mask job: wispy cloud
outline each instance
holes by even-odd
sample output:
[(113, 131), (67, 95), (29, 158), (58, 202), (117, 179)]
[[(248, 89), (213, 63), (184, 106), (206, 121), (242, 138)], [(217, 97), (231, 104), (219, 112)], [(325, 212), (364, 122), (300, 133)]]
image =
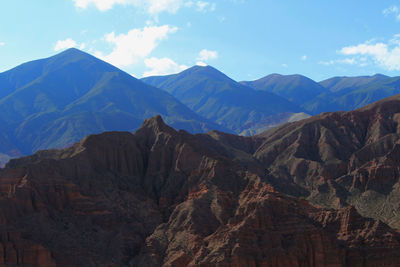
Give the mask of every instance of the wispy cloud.
[(102, 11), (106, 11), (112, 9), (116, 5), (129, 5), (145, 9), (147, 12), (154, 15), (163, 12), (176, 13), (183, 4), (183, 0), (73, 0), (77, 8), (85, 9), (92, 5), (94, 5), (98, 10)]
[(303, 55), (301, 58), (302, 61), (306, 61), (307, 59), (307, 55)]
[(212, 3), (204, 1), (197, 1), (196, 4), (197, 10), (201, 12), (212, 11), (214, 11), (216, 8), (216, 4), (214, 3)]
[(376, 64), (385, 69), (390, 70), (400, 70), (400, 44), (397, 34), (394, 38), (387, 43), (377, 42), (379, 43), (370, 43), (368, 42), (353, 46), (344, 47), (338, 52), (344, 55), (349, 55), (367, 58)]
[(349, 64), (353, 65), (356, 64), (362, 67), (369, 65), (376, 65), (384, 69), (392, 71), (395, 70), (400, 70), (400, 34), (396, 34), (388, 42), (384, 42), (368, 41), (357, 45), (347, 46), (340, 49), (337, 53), (347, 57), (343, 59), (337, 59), (328, 61), (324, 61), (318, 62), (323, 65), (345, 64)]
[(217, 51), (213, 51), (205, 49), (204, 49), (200, 51), (198, 56), (197, 59), (197, 60), (202, 61), (207, 61), (212, 60), (218, 58), (218, 53)]
[(6, 44), (4, 42), (0, 42), (0, 46), (4, 46)]
[(165, 40), (169, 34), (175, 33), (178, 29), (177, 27), (172, 27), (168, 25), (164, 25), (162, 26), (151, 26), (140, 29), (136, 28), (131, 30), (127, 33), (117, 35), (113, 32), (106, 34), (105, 39), (109, 44), (113, 45), (113, 49), (110, 53), (105, 55), (101, 52), (97, 51), (94, 55), (110, 63), (119, 67), (129, 66), (138, 62), (149, 56), (154, 49), (158, 46), (160, 41)]
[(165, 12), (173, 14), (177, 12), (180, 8), (185, 7), (195, 7), (199, 11), (203, 12), (210, 11), (214, 11), (216, 8), (216, 4), (211, 2), (206, 1), (178, 0), (73, 0), (75, 6), (81, 9), (85, 9), (91, 6), (95, 7), (101, 11), (106, 11), (112, 9), (114, 6), (119, 5), (132, 6), (137, 8), (141, 8), (151, 15), (155, 15), (156, 16), (160, 13)]
[(166, 57), (160, 58), (153, 57), (149, 58), (146, 58), (144, 61), (146, 67), (151, 69), (145, 72), (144, 71), (143, 77), (153, 76), (160, 75), (167, 75), (177, 73), (182, 71), (188, 68), (188, 66), (184, 65), (180, 65), (171, 59)]
[(398, 6), (394, 5), (392, 6), (391, 6), (383, 10), (382, 12), (385, 16), (394, 15), (398, 21), (399, 19), (400, 21), (400, 10)]
[(58, 51), (63, 50), (70, 48), (75, 48), (84, 49), (86, 45), (85, 44), (85, 43), (78, 44), (76, 41), (70, 38), (68, 38), (64, 40), (58, 40), (55, 46), (54, 47), (54, 51)]
[(200, 66), (204, 67), (208, 65), (207, 63), (199, 61), (200, 62), (196, 62), (197, 67), (198, 66)]
[(326, 61), (320, 61), (319, 64), (327, 66), (338, 64), (347, 64), (351, 65), (356, 64), (356, 59), (354, 58), (347, 58), (343, 59), (339, 59)]

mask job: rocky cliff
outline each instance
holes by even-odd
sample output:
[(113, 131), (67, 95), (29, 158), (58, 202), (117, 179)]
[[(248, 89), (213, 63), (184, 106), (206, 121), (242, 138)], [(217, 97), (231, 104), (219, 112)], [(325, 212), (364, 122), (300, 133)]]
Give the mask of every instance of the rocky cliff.
[[(142, 128), (135, 132), (109, 132), (90, 136), (67, 149), (41, 151), (31, 156), (12, 160), (0, 172), (0, 264), (34, 266), (334, 266), (395, 266), (400, 264), (400, 234), (381, 221), (362, 217), (356, 209), (340, 203), (331, 208), (318, 207), (299, 197), (312, 190), (298, 181), (300, 173), (306, 173), (311, 185), (326, 179), (327, 192), (340, 183), (333, 176), (320, 178), (306, 165), (297, 164), (299, 152), (290, 145), (290, 141), (296, 147), (304, 143), (294, 144), (295, 138), (280, 134), (278, 130), (263, 136), (248, 138), (213, 131), (207, 134), (192, 135), (184, 131), (176, 131), (168, 126), (157, 116), (144, 122)], [(343, 152), (354, 160), (347, 163), (355, 170), (368, 168), (365, 163), (375, 159), (370, 152), (353, 159), (357, 144), (348, 144)], [(381, 151), (371, 145), (383, 138), (385, 128), (375, 126), (375, 137), (357, 126), (351, 128), (364, 134), (363, 143), (373, 151)], [(320, 118), (288, 125), (293, 133), (303, 124), (313, 124), (313, 120), (322, 120), (327, 116), (344, 116), (344, 114), (328, 114)], [(325, 158), (313, 158), (319, 155), (314, 149), (307, 160), (323, 166)], [(366, 112), (365, 121), (373, 120), (372, 114), (380, 114), (369, 107), (359, 113)], [(384, 190), (391, 180), (377, 176), (378, 183)], [(396, 148), (389, 139), (381, 149)], [(282, 144), (272, 142), (274, 136), (280, 136)], [(287, 166), (279, 165), (287, 157)], [(350, 141), (339, 138), (344, 145)]]
[(257, 138), (265, 138), (262, 144), (254, 154), (270, 171), (281, 191), (294, 195), (301, 195), (316, 204), (327, 207), (336, 208), (352, 205), (364, 216), (379, 219), (398, 229), (400, 228), (400, 215), (398, 211), (400, 204), (399, 192), (400, 156), (400, 96), (398, 95), (378, 102), (355, 111), (347, 112), (326, 113), (298, 122), (287, 124), (265, 133)]

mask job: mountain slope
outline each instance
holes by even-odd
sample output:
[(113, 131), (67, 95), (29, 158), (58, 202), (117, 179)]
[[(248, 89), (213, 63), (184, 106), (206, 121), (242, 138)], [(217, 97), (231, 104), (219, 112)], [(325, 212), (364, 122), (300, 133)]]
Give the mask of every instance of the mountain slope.
[(323, 81), (319, 82), (319, 84), (327, 89), (332, 92), (336, 92), (344, 90), (352, 90), (359, 87), (368, 85), (377, 81), (381, 81), (390, 77), (380, 74), (376, 74), (372, 76), (345, 77), (335, 77), (327, 79)]
[(0, 217), (3, 226), (0, 231), (1, 262), (7, 265), (17, 264), (39, 266), (279, 266), (396, 266), (399, 262), (400, 234), (379, 221), (361, 217), (353, 207), (336, 210), (314, 207), (304, 200), (300, 200), (278, 192), (269, 182), (271, 178), (262, 164), (250, 155), (260, 143), (260, 137), (247, 138), (213, 131), (209, 134), (192, 135), (184, 131), (177, 131), (164, 124), (160, 116), (144, 121), (142, 128), (133, 134), (126, 132), (111, 132), (89, 136), (68, 149), (41, 151), (31, 156), (11, 161), (0, 173)]
[(387, 97), (400, 93), (398, 82), (398, 77), (389, 77), (384, 75), (378, 74), (371, 76), (347, 77), (334, 77), (317, 83), (306, 77), (299, 75), (286, 75), (272, 74), (258, 80), (243, 82), (241, 83), (251, 87), (257, 90), (263, 90), (277, 94), (297, 104), (301, 107), (305, 109), (307, 113), (315, 115), (323, 112), (342, 111), (346, 111), (353, 110)]
[(287, 100), (274, 94), (267, 92), (257, 91), (236, 82), (217, 70), (209, 66), (203, 67), (195, 66), (180, 73), (172, 75), (155, 77), (150, 77), (142, 79), (145, 82), (157, 87), (165, 90), (170, 93), (200, 115), (216, 122), (238, 133), (250, 132), (251, 133), (257, 132), (269, 125), (276, 125), (271, 123), (277, 115), (287, 113), (286, 117), (304, 111), (294, 104)]
[(302, 106), (312, 114), (317, 114), (328, 111), (336, 111), (340, 110), (347, 111), (357, 109), (374, 102), (400, 93), (400, 77), (388, 77), (381, 75), (377, 75), (373, 76), (357, 77), (335, 78), (321, 82), (321, 84), (325, 84), (331, 91), (322, 94)]
[(275, 182), (280, 190), (293, 195), (303, 196), (316, 204), (333, 208), (338, 208), (350, 205), (355, 207), (363, 216), (379, 219), (398, 229), (400, 228), (400, 216), (397, 211), (400, 204), (399, 192), (400, 184), (400, 95), (396, 95), (354, 111), (344, 112), (325, 113), (305, 120), (284, 125), (260, 135), (259, 138), (264, 138), (263, 143), (253, 155), (267, 166), (272, 175), (277, 179)]
[(278, 95), (287, 99), (296, 104), (301, 106), (305, 102), (315, 98), (322, 93), (326, 91), (325, 87), (306, 77), (301, 75), (288, 75), (272, 74), (254, 81), (245, 81), (240, 83), (251, 87), (257, 90), (267, 91)]
[[(144, 118), (158, 114), (162, 114), (168, 123), (175, 127), (185, 129), (191, 132), (202, 132), (214, 129), (224, 129), (219, 126), (197, 115), (169, 94), (161, 90), (145, 84), (115, 67), (77, 49), (70, 49), (52, 57), (27, 63), (0, 74), (1, 95), (0, 102), (0, 121), (4, 122), (3, 127), (12, 145), (24, 154), (28, 154), (39, 149), (54, 147), (62, 147), (73, 143), (91, 133), (97, 133), (108, 130), (133, 130), (139, 127), (141, 122)], [(0, 152), (8, 152), (9, 148), (2, 146)]]

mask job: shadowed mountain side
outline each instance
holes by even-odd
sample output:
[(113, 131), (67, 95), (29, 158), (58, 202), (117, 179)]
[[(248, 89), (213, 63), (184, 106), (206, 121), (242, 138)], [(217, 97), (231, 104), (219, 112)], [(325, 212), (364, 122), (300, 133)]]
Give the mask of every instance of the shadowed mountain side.
[(363, 107), (374, 102), (400, 93), (399, 77), (389, 77), (384, 75), (378, 74), (371, 76), (347, 77), (334, 77), (317, 83), (306, 77), (299, 75), (286, 75), (272, 74), (258, 80), (252, 81), (240, 82), (257, 90), (262, 90), (274, 93), (297, 104), (304, 109), (306, 113), (315, 115), (323, 112), (344, 111), (348, 111)]
[(241, 137), (214, 131), (207, 134), (192, 135), (184, 131), (177, 131), (166, 125), (158, 115), (144, 122), (142, 128), (132, 134), (128, 132), (109, 132), (98, 135), (91, 135), (67, 149), (40, 151), (31, 156), (13, 160), (0, 173), (0, 250), (0, 262), (10, 265), (15, 264), (45, 266), (259, 266), (320, 266), (335, 265), (340, 266), (377, 265), (394, 266), (400, 262), (400, 235), (381, 222), (361, 217), (354, 208), (343, 208), (336, 211), (310, 206), (307, 201), (294, 198), (278, 192), (268, 182), (269, 177), (263, 165), (251, 155), (262, 142), (261, 137)]
[(365, 107), (361, 109), (349, 112), (325, 113), (302, 121), (286, 124), (262, 134), (257, 138), (265, 138), (263, 143), (253, 155), (268, 167), (271, 174), (278, 179), (275, 183), (284, 183), (295, 184), (308, 192), (304, 196), (314, 203), (327, 207), (338, 208), (353, 204), (363, 216), (379, 219), (398, 229), (400, 228), (400, 218), (397, 212), (400, 202), (399, 193), (400, 155), (399, 151), (400, 137), (400, 94)]
[(391, 77), (380, 74), (376, 74), (372, 76), (345, 77), (335, 77), (324, 80), (320, 82), (319, 83), (319, 84), (327, 89), (332, 92), (336, 92), (346, 90), (352, 90), (356, 88), (359, 88), (363, 86), (368, 86), (368, 85), (377, 81), (381, 81), (389, 78)]
[[(113, 66), (77, 49), (69, 49), (52, 57), (27, 63), (0, 74), (1, 93), (0, 98), (0, 120), (12, 146), (24, 154), (28, 154), (39, 149), (68, 146), (89, 134), (112, 130), (124, 130), (133, 131), (139, 127), (143, 119), (158, 114), (163, 115), (168, 123), (175, 127), (180, 128), (193, 132), (203, 132), (213, 129), (227, 130), (222, 127), (197, 115), (169, 94), (161, 90), (145, 84)], [(1, 145), (0, 152), (8, 154), (9, 148)], [(0, 135), (0, 144), (4, 138)]]
[(320, 84), (328, 86), (329, 92), (326, 92), (305, 103), (302, 107), (312, 114), (317, 114), (328, 111), (348, 111), (356, 109), (380, 100), (400, 93), (400, 77), (389, 77), (381, 75), (374, 75), (375, 76), (333, 78), (322, 82)]
[(282, 113), (290, 114), (289, 116), (302, 112), (303, 110), (291, 102), (279, 96), (272, 93), (261, 91), (257, 91), (234, 81), (221, 72), (209, 66), (203, 67), (199, 66), (195, 66), (180, 73), (171, 75), (143, 78), (144, 82), (165, 90), (170, 93), (200, 115), (206, 118), (214, 121), (240, 134), (259, 132), (270, 126), (271, 121), (278, 121), (273, 116), (279, 116), (283, 118)]
[(300, 75), (288, 75), (272, 74), (254, 81), (248, 81), (240, 82), (243, 84), (258, 90), (270, 92), (280, 96), (300, 106), (321, 94), (327, 91), (325, 88), (316, 82), (304, 76)]

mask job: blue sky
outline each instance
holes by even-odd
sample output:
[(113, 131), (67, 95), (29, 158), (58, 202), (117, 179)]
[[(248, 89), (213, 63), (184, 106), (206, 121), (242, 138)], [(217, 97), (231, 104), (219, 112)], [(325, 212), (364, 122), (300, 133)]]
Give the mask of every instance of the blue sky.
[(297, 0), (220, 0), (216, 1), (198, 0), (49, 0), (27, 1), (23, 0), (0, 0), (0, 72), (27, 61), (50, 56), (73, 46), (95, 55), (117, 66), (136, 77), (174, 73), (196, 64), (210, 64), (236, 80), (253, 80), (271, 73), (292, 74), (296, 73), (305, 75), (317, 81), (334, 76), (372, 75), (378, 72), (392, 76), (400, 75), (400, 1), (346, 0), (325, 1)]

